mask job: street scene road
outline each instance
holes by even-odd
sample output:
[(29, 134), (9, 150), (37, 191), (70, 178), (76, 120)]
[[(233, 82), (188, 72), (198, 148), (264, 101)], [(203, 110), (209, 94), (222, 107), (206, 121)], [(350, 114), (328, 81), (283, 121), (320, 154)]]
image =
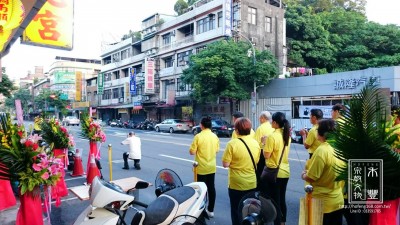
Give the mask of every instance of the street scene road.
[[(166, 133), (158, 133), (154, 131), (150, 131), (134, 130), (121, 128), (105, 127), (105, 131), (107, 135), (107, 141), (100, 146), (101, 156), (102, 172), (105, 180), (109, 180), (108, 149), (108, 145), (112, 144), (112, 175), (114, 180), (127, 177), (134, 176), (153, 183), (157, 173), (160, 169), (167, 168), (174, 170), (180, 177), (185, 185), (193, 181), (193, 176), (192, 167), (193, 157), (189, 155), (189, 149), (193, 136), (192, 134)], [(308, 154), (302, 145), (294, 144), (291, 145), (290, 158), (291, 175), (287, 189), (288, 220), (286, 224), (291, 225), (298, 224), (299, 199), (304, 195), (303, 187), (304, 182), (300, 178), (301, 172)], [(221, 159), (226, 143), (231, 139), (227, 138), (220, 138), (220, 151), (217, 155), (217, 172), (215, 178), (216, 190), (217, 196), (215, 210), (215, 217), (208, 221), (208, 224), (217, 224), (226, 225), (230, 224), (230, 208), (227, 185), (227, 180), (228, 170), (222, 167)], [(70, 224), (77, 218), (79, 214), (89, 203), (89, 201), (81, 201), (70, 192), (69, 195), (63, 198), (61, 206), (58, 208), (53, 205), (51, 217), (52, 223), (61, 225)], [(123, 152), (128, 151), (127, 147), (120, 144), (125, 138), (130, 131), (136, 132), (136, 135), (141, 138), (142, 144), (142, 151), (141, 170), (137, 170), (133, 169), (133, 161), (130, 161), (130, 170), (122, 170), (123, 164), (122, 156)], [(73, 133), (76, 141), (76, 148), (83, 149), (83, 158), (84, 165), (87, 160), (87, 155), (89, 147), (89, 141), (79, 138), (80, 127), (69, 127), (71, 133)], [(149, 203), (155, 199), (154, 186), (141, 190), (138, 195), (141, 202)], [(83, 177), (71, 177), (66, 174), (66, 180), (68, 188), (81, 185), (87, 180)], [(128, 213), (126, 221), (130, 224), (130, 219), (133, 214)]]

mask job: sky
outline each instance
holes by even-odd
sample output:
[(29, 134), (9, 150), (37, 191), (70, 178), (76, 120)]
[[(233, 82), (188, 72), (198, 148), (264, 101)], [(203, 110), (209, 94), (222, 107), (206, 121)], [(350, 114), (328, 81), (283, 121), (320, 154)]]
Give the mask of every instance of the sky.
[[(55, 60), (55, 56), (60, 56), (90, 59), (100, 59), (101, 49), (109, 43), (119, 42), (122, 36), (130, 31), (137, 31), (141, 30), (141, 21), (146, 18), (158, 12), (163, 14), (174, 15), (175, 13), (173, 9), (176, 0), (147, 0), (143, 1), (135, 0), (116, 0), (112, 1), (100, 0), (74, 0), (74, 44), (72, 51), (58, 50), (54, 49), (20, 44), (18, 39), (12, 46), (9, 53), (1, 59), (2, 66), (6, 68), (7, 75), (12, 79), (16, 79), (27, 76), (28, 71), (34, 72), (35, 66), (44, 66), (44, 72), (48, 71), (50, 66)], [(400, 1), (388, 0), (367, 0), (366, 12), (368, 20), (383, 24), (396, 24), (400, 26), (400, 16), (397, 15), (400, 8)]]

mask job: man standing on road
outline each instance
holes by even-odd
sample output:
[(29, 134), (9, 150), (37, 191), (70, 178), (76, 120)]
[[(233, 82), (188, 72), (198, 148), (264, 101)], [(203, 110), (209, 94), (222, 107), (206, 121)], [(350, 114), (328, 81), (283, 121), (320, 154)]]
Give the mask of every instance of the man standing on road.
[(302, 135), (304, 142), (304, 147), (308, 150), (309, 154), (309, 158), (311, 159), (312, 155), (317, 148), (318, 148), (321, 143), (318, 139), (317, 136), (318, 122), (323, 118), (323, 114), (322, 110), (314, 108), (315, 109), (311, 109), (310, 116), (310, 123), (314, 126), (308, 131), (305, 129), (300, 130), (300, 134)]
[(141, 168), (140, 166), (141, 152), (141, 141), (139, 137), (135, 136), (135, 134), (134, 132), (130, 132), (125, 140), (121, 142), (121, 145), (129, 145), (129, 153), (127, 152), (123, 153), (124, 167), (122, 168), (128, 170), (129, 168), (128, 162), (128, 158), (134, 160), (134, 167), (138, 170), (142, 169)]
[[(234, 125), (235, 123), (235, 121), (239, 118), (244, 117), (244, 114), (242, 112), (238, 111), (232, 114), (232, 119)], [(233, 131), (231, 139), (239, 138), (238, 137), (238, 136), (236, 132), (234, 131)], [(251, 129), (250, 134), (251, 137), (254, 137), (255, 135), (255, 133), (253, 129)], [(254, 125), (255, 124), (251, 125), (254, 126)]]
[(208, 206), (206, 211), (209, 217), (214, 217), (214, 208), (216, 197), (215, 184), (216, 162), (216, 155), (219, 150), (219, 140), (217, 136), (211, 130), (212, 125), (211, 118), (207, 117), (202, 118), (200, 125), (201, 132), (195, 136), (190, 148), (189, 154), (195, 155), (195, 161), (198, 162), (197, 173), (197, 181), (205, 183), (207, 187), (208, 191)]

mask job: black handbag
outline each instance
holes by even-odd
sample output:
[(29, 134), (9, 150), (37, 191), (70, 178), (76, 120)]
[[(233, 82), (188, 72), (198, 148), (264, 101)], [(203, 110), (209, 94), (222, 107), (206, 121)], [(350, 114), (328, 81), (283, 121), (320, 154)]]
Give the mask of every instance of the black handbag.
[(255, 172), (257, 183), (257, 190), (258, 188), (260, 179), (259, 178), (257, 175), (257, 170), (256, 165), (254, 161), (254, 159), (251, 153), (249, 148), (242, 138), (237, 138), (243, 142), (246, 148), (247, 149), (252, 161)]
[(276, 183), (277, 176), (279, 171), (279, 167), (281, 163), (285, 149), (285, 147), (284, 145), (277, 168), (267, 168), (269, 167), (265, 166), (262, 173), (260, 177), (261, 181), (271, 183)]

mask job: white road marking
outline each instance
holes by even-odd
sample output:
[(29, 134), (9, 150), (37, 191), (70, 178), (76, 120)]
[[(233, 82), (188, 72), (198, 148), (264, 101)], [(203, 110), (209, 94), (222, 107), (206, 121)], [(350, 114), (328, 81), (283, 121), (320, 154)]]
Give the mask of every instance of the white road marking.
[[(161, 154), (159, 156), (170, 158), (179, 160), (188, 162), (193, 163), (194, 161), (192, 160), (181, 158), (167, 155)], [(226, 170), (228, 169), (221, 166), (215, 166), (218, 168)]]
[(120, 163), (124, 162), (123, 159), (119, 159), (121, 160), (113, 160), (112, 163)]

